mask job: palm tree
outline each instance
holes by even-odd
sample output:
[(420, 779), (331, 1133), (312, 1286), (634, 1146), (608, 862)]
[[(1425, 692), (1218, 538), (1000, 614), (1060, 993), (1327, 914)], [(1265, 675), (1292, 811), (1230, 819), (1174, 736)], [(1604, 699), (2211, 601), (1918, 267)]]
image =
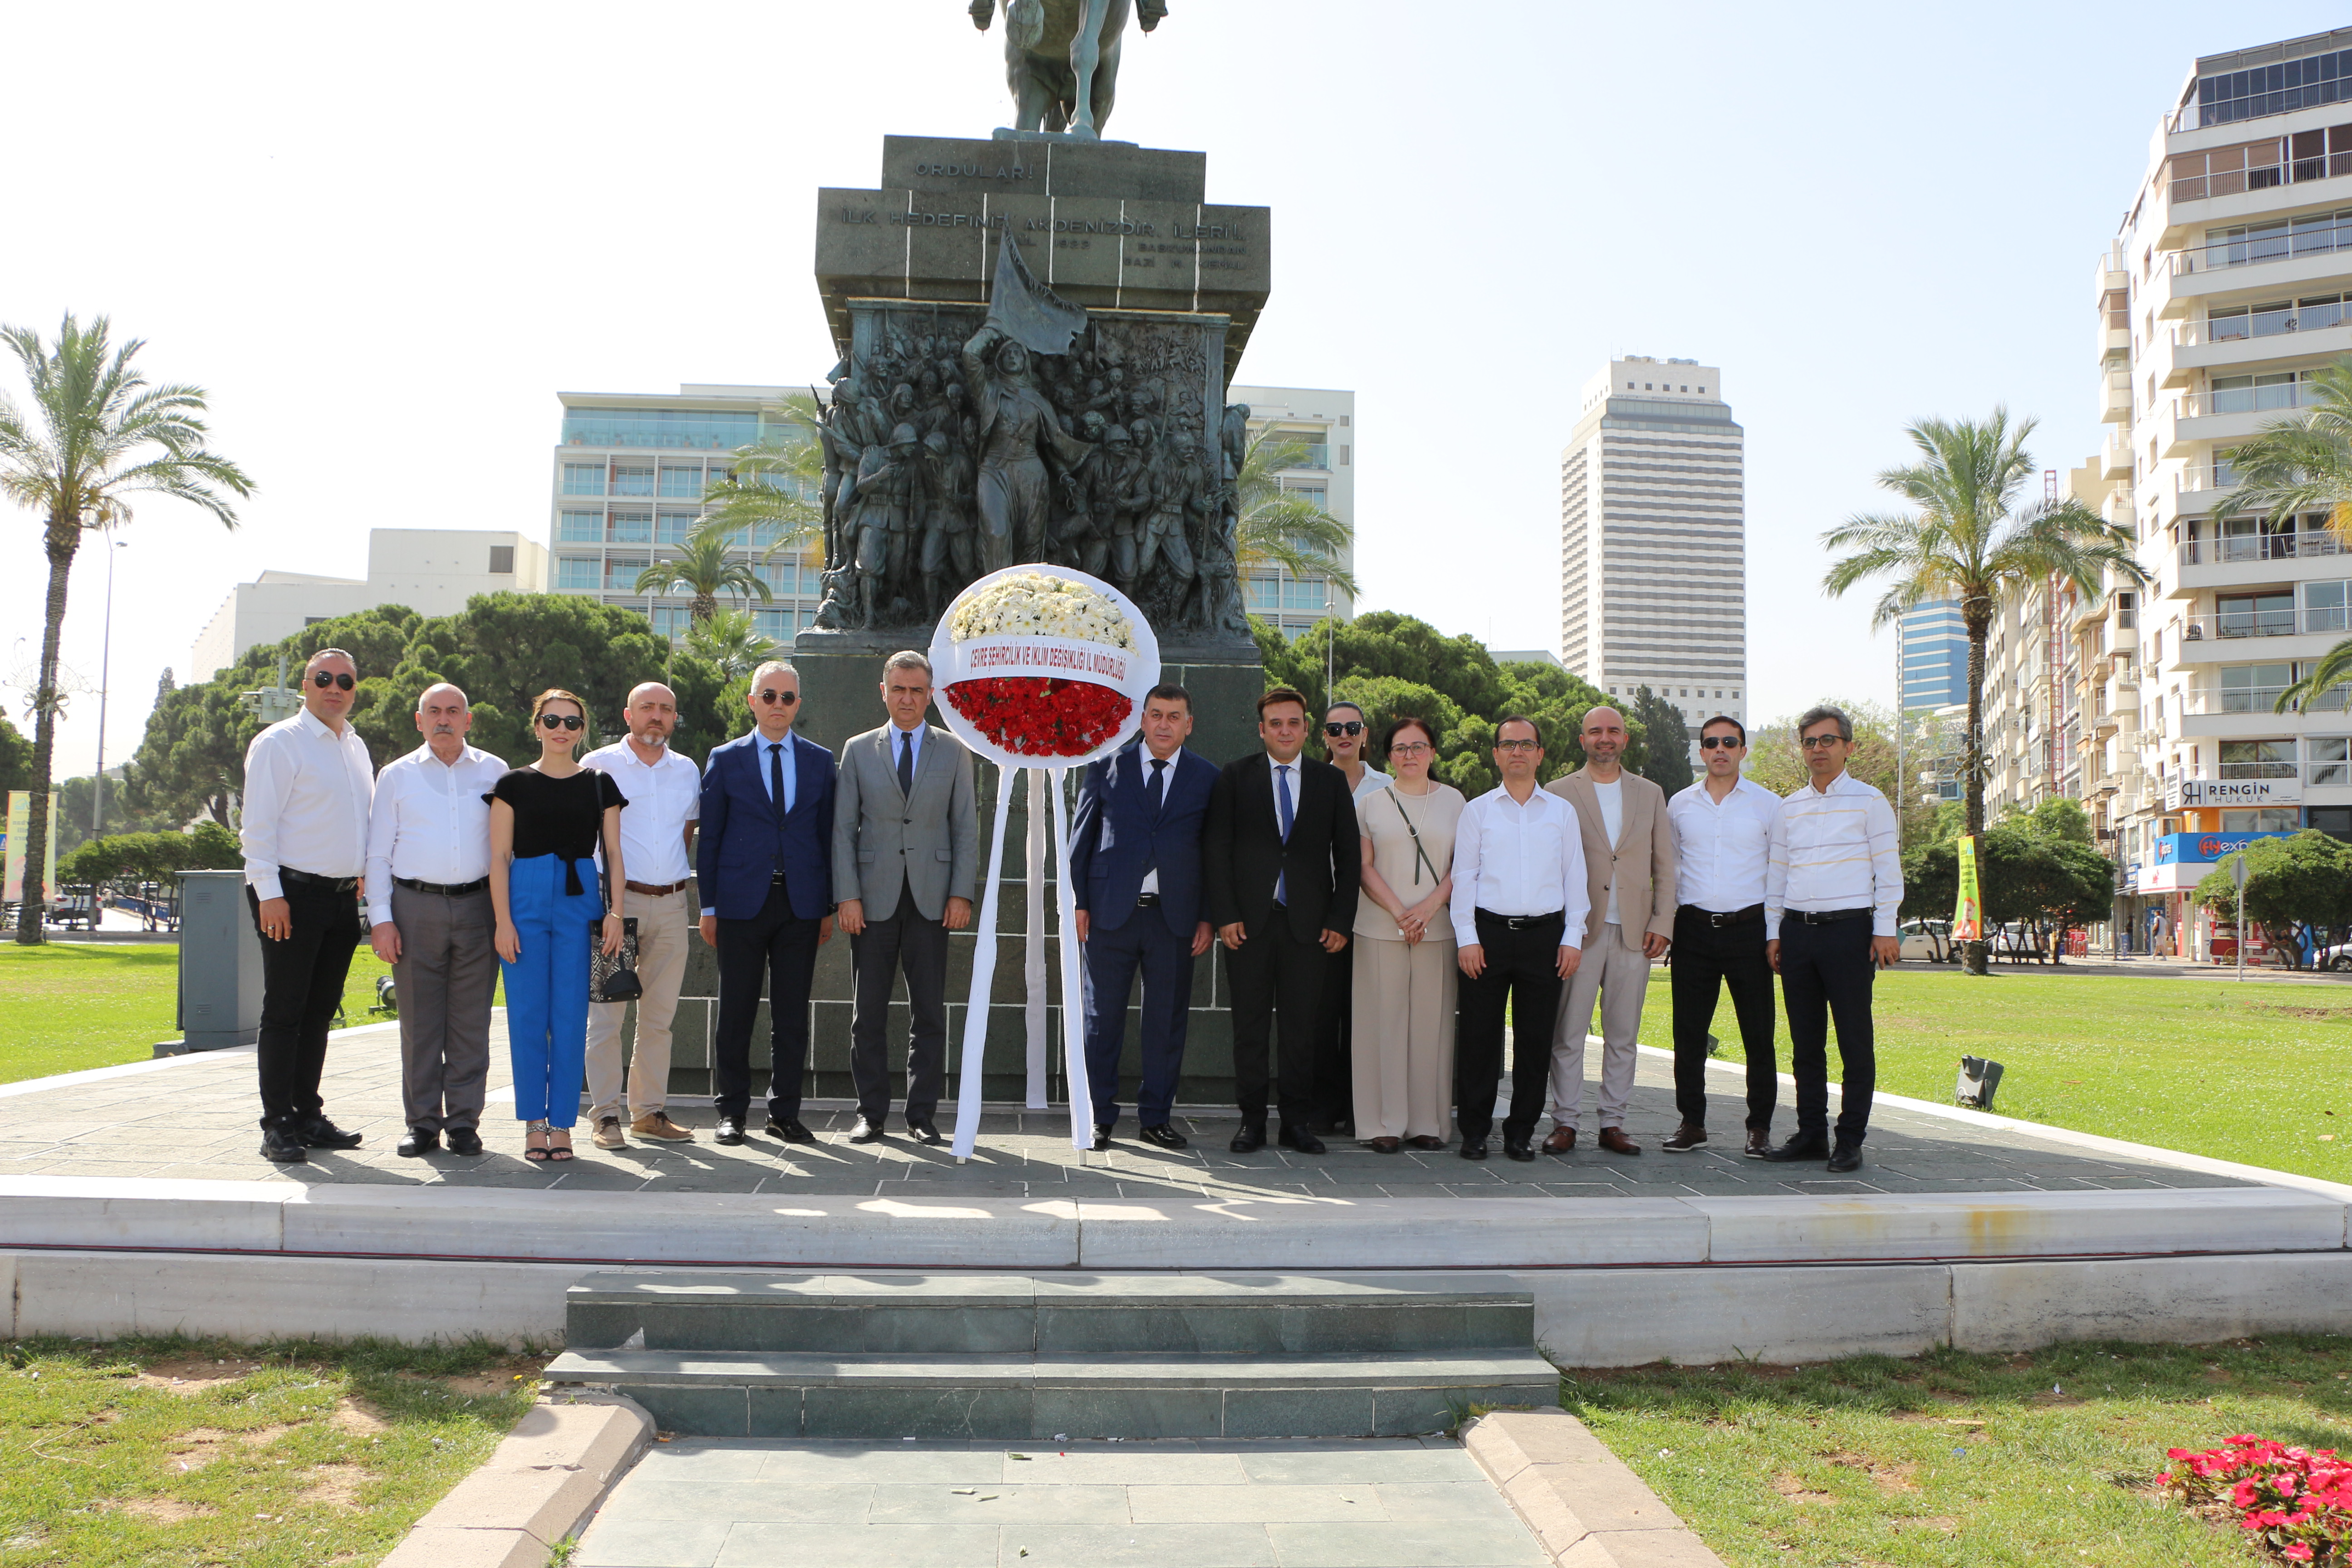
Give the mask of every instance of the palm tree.
[(684, 637), (684, 651), (715, 665), (730, 681), (747, 675), (778, 651), (775, 641), (758, 631), (751, 615), (742, 612), (720, 611), (709, 619), (692, 624)]
[(751, 541), (770, 537), (761, 560), (770, 561), (786, 551), (797, 555), (810, 545), (822, 523), (823, 509), (817, 500), (824, 474), (823, 447), (816, 437), (819, 423), (814, 394), (807, 396), (793, 395), (762, 408), (762, 439), (736, 449), (731, 477), (709, 487), (704, 499), (710, 510), (706, 520)]
[(1358, 582), (1339, 563), (1339, 554), (1353, 542), (1352, 526), (1328, 513), (1318, 501), (1297, 490), (1284, 489), (1278, 475), (1307, 463), (1309, 444), (1266, 430), (1250, 440), (1236, 483), (1238, 517), (1235, 553), (1238, 569), (1277, 567), (1301, 577), (1320, 575), (1351, 596), (1360, 591)]
[(656, 562), (640, 572), (632, 592), (651, 596), (681, 592), (691, 595), (690, 621), (698, 624), (709, 620), (718, 611), (718, 595), (726, 592), (768, 603), (772, 597), (765, 582), (751, 565), (731, 556), (736, 539), (733, 531), (710, 518), (688, 533), (679, 556)]
[[(2239, 487), (2212, 509), (2216, 530), (2231, 518), (2248, 511), (2280, 519), (2311, 511), (2326, 511), (2330, 528), (2347, 543), (2352, 543), (2352, 359), (2339, 359), (2315, 376), (2316, 404), (2300, 412), (2272, 422), (2230, 454)], [(2338, 644), (2280, 694), (2274, 711), (2308, 705), (2335, 687), (2352, 683), (2352, 639)]]
[[(1858, 515), (1822, 535), (1826, 548), (1855, 552), (1834, 563), (1823, 580), (1826, 593), (1837, 597), (1868, 578), (1892, 579), (1873, 611), (1873, 628), (1884, 626), (1925, 601), (1957, 599), (1969, 641), (1968, 709), (1962, 763), (1969, 834), (1982, 834), (1988, 761), (1984, 753), (1981, 710), (1987, 640), (2000, 605), (2038, 582), (2063, 578), (2091, 600), (2104, 594), (2106, 575), (2138, 585), (2147, 577), (2134, 557), (2132, 535), (2073, 500), (2017, 508), (2018, 495), (2037, 471), (2023, 445), (2038, 422), (2027, 417), (2011, 428), (2005, 409), (1997, 406), (1986, 421), (1923, 419), (1906, 427), (1921, 460), (1880, 472), (1877, 483), (1917, 509), (1912, 511)], [(1986, 945), (1969, 942), (1966, 966), (1971, 973), (1986, 973)]]
[(152, 385), (130, 363), (145, 344), (135, 338), (111, 350), (107, 317), (82, 326), (68, 312), (52, 351), (33, 330), (10, 326), (0, 332), (21, 363), (32, 394), (31, 417), (0, 395), (0, 494), (44, 516), (48, 574), (44, 632), (34, 704), (36, 727), (26, 866), (35, 868), (20, 906), (17, 942), (29, 945), (42, 942), (41, 867), (46, 861), (56, 717), (62, 703), (58, 681), (60, 642), (70, 569), (84, 532), (131, 520), (130, 496), (157, 493), (199, 505), (232, 530), (238, 521), (222, 489), (242, 499), (254, 486), (241, 468), (205, 447), (206, 393), (192, 384)]

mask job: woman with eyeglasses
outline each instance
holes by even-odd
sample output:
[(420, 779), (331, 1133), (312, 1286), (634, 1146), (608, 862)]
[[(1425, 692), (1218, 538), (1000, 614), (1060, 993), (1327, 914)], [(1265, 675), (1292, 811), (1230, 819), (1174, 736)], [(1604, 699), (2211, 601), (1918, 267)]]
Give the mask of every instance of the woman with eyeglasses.
[[(1351, 1007), (1354, 954), (1345, 951), (1330, 956), (1317, 1043), (1312, 1126), (1316, 1132), (1346, 1135), (1355, 1133)], [(1340, 700), (1328, 707), (1322, 729), (1327, 759), (1343, 773), (1360, 817), (1365, 800), (1391, 785), (1390, 776), (1366, 763), (1365, 754), (1370, 738), (1363, 710), (1355, 702)]]
[(1459, 791), (1429, 776), (1437, 742), (1430, 721), (1402, 715), (1391, 721), (1381, 744), (1394, 772), (1391, 786), (1358, 802), (1362, 891), (1355, 923), (1352, 1041), (1355, 1125), (1358, 1136), (1376, 1152), (1393, 1153), (1405, 1144), (1423, 1151), (1444, 1148), (1449, 1130), (1457, 981), (1455, 942), (1448, 913), (1454, 833), (1465, 799)]
[[(575, 757), (586, 724), (584, 703), (567, 690), (551, 688), (533, 700), (533, 727), (541, 752), (535, 763), (506, 772), (490, 795), (490, 891), (496, 921), (495, 944), (502, 964), (517, 1118), (528, 1124), (524, 1157), (534, 1163), (574, 1159), (570, 1131), (577, 1121), (588, 1020), (592, 942), (609, 956), (622, 949), (625, 874), (618, 826), (625, 798), (610, 773), (584, 768)], [(594, 859), (601, 840), (614, 899), (608, 910), (599, 892)]]

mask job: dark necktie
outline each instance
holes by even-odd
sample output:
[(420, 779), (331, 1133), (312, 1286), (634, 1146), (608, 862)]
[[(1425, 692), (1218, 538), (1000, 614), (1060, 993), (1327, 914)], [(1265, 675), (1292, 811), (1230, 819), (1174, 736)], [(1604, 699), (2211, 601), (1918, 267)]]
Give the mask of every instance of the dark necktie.
[(1168, 764), (1162, 759), (1152, 759), (1150, 763), (1152, 772), (1147, 785), (1147, 793), (1151, 804), (1153, 819), (1156, 824), (1165, 807), (1165, 770)]
[[(1279, 809), (1279, 825), (1282, 840), (1286, 845), (1295, 820), (1293, 798), (1288, 782), (1289, 764), (1277, 765), (1277, 799)], [(1277, 904), (1286, 904), (1286, 873), (1278, 871), (1275, 900)]]
[(769, 791), (775, 812), (781, 817), (787, 811), (787, 801), (782, 761), (782, 742), (772, 742), (769, 747)]
[(903, 796), (911, 797), (914, 778), (912, 747), (912, 731), (901, 731), (900, 735), (900, 747), (898, 763), (898, 776)]

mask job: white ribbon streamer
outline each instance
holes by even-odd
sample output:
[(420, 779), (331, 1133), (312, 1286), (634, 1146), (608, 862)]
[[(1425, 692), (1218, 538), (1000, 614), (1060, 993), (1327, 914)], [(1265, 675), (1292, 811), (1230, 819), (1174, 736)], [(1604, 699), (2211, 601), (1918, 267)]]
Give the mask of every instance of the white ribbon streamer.
[(996, 961), (999, 890), (1009, 813), (1009, 801), (1016, 769), (1001, 763), (987, 874), (977, 920), (976, 939), (964, 1031), (962, 1059), (952, 1152), (959, 1163), (970, 1160), (975, 1146), (981, 1110), (984, 1049), (990, 1017), (992, 977)]
[(1048, 995), (1045, 926), (1045, 890), (1047, 829), (1044, 795), (1048, 785), (1047, 769), (1024, 768), (1026, 782), (1025, 935), (1024, 976), (1025, 984), (1026, 1108), (1041, 1110), (1047, 1108), (1050, 1055), (1047, 1029)]
[(1050, 786), (1054, 805), (1065, 1048), (1074, 1149), (1089, 1152), (1093, 1145), (1092, 1103), (1084, 1042), (1085, 1016), (1080, 945), (1075, 938), (1076, 888), (1068, 869), (1069, 842), (1067, 814), (1063, 784), (1068, 767), (1052, 768)]

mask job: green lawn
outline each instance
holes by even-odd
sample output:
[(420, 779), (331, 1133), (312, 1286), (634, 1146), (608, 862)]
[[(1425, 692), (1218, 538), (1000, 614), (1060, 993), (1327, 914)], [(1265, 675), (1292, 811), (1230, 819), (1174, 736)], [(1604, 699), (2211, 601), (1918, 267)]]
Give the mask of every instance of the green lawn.
[[(0, 944), (0, 1083), (150, 1058), (155, 1043), (180, 1037), (176, 1025), (177, 944), (51, 944), (32, 948)], [(374, 980), (390, 970), (362, 945), (354, 955), (344, 996), (345, 1023), (356, 1026), (384, 1020), (366, 1010), (374, 1004)]]
[(2284, 1338), (2203, 1348), (2077, 1344), (2011, 1358), (1946, 1352), (1908, 1362), (1870, 1356), (1796, 1370), (1747, 1365), (1570, 1373), (1562, 1399), (1734, 1568), (1834, 1568), (1864, 1563), (1897, 1568), (2201, 1568), (2276, 1562), (2245, 1544), (2237, 1530), (2192, 1517), (2160, 1494), (2154, 1481), (2171, 1446), (2200, 1450), (2247, 1431), (2310, 1447), (2352, 1448), (2352, 1340)]
[[(2005, 1066), (1993, 1110), (2000, 1115), (2352, 1184), (2352, 985), (2225, 982), (2008, 971), (1976, 979), (1950, 970), (1906, 968), (1880, 976), (1874, 1005), (1880, 1090), (1950, 1105), (1960, 1055), (1988, 1056)], [(1670, 1047), (1673, 1012), (1665, 971), (1657, 970), (1645, 1005), (1643, 1042)], [(1720, 1058), (1738, 1060), (1737, 1030), (1727, 994), (1715, 1016)], [(1794, 1131), (1790, 1093), (1784, 1087), (1778, 1131)], [(1785, 1017), (1777, 1049), (1781, 1070), (1789, 1069)], [(1717, 1091), (1737, 1092), (1729, 1075), (1718, 1075)]]
[(239, 1568), (312, 1568), (322, 1563), (377, 1562), (448, 1489), (486, 1458), (536, 1397), (538, 1363), (486, 1345), (415, 1348), (373, 1342), (248, 1346), (156, 1339), (100, 1346), (28, 1340), (0, 1351), (0, 1568), (185, 1568), (191, 1564), (236, 1564)]

